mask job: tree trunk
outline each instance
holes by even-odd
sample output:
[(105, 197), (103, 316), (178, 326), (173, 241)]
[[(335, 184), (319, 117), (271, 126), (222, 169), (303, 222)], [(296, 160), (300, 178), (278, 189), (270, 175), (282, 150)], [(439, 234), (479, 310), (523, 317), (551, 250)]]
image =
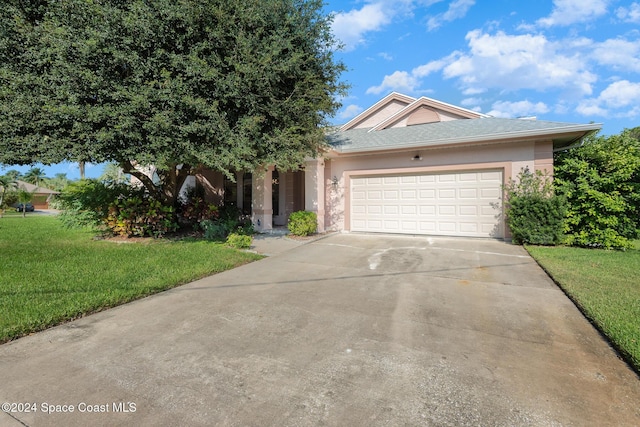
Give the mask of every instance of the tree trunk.
[(156, 172), (161, 182), (161, 187), (156, 186), (151, 178), (140, 170), (135, 167), (132, 162), (128, 161), (120, 162), (120, 166), (124, 172), (130, 174), (139, 180), (152, 197), (162, 202), (164, 205), (177, 207), (179, 200), (179, 192), (186, 179), (189, 175), (192, 168), (188, 165), (183, 165), (179, 170), (176, 165), (172, 165), (165, 171), (157, 170)]

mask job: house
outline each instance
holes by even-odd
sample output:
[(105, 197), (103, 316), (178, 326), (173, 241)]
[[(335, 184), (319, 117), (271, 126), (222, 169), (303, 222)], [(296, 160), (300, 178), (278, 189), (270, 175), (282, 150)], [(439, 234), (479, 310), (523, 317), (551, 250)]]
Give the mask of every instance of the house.
[(16, 184), (18, 188), (23, 189), (31, 193), (32, 193), (32, 197), (31, 202), (36, 209), (49, 209), (49, 202), (53, 196), (60, 194), (60, 192), (46, 188), (37, 186), (23, 181), (17, 180)]
[(327, 134), (327, 149), (315, 159), (308, 159), (299, 171), (279, 171), (270, 165), (255, 174), (237, 172), (235, 183), (216, 171), (200, 170), (195, 180), (204, 187), (208, 200), (220, 203), (232, 203), (251, 215), (255, 227), (260, 231), (268, 231), (274, 226), (285, 225), (290, 214), (299, 209), (317, 212), (319, 230), (504, 238), (510, 237), (504, 221), (503, 186), (524, 168), (552, 172), (553, 152), (578, 143), (584, 136), (601, 128), (601, 124), (579, 124), (520, 119), (497, 118), (425, 97), (415, 98), (397, 93), (391, 93), (347, 123)]

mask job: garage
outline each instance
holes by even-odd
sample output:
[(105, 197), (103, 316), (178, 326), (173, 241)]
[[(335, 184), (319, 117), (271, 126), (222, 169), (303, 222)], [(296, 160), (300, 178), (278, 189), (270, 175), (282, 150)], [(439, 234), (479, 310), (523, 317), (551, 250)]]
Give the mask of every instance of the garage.
[(504, 238), (502, 216), (502, 192), (503, 174), (501, 170), (477, 170), (474, 171), (394, 175), (355, 176), (351, 178), (350, 193), (350, 219), (351, 231), (456, 236)]

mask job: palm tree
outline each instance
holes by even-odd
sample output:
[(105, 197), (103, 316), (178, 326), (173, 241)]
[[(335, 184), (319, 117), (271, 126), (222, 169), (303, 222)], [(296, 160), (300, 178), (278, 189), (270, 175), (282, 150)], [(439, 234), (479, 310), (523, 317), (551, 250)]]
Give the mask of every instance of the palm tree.
[(10, 181), (14, 182), (18, 180), (18, 179), (22, 177), (22, 174), (18, 171), (14, 169), (11, 169), (6, 172), (4, 176), (10, 179)]
[(60, 191), (64, 189), (69, 182), (69, 180), (66, 173), (56, 173), (54, 177), (49, 179), (48, 178), (47, 185), (48, 187), (54, 190)]
[(44, 170), (40, 168), (36, 167), (32, 167), (30, 170), (25, 173), (24, 177), (24, 181), (39, 186), (40, 182), (44, 179), (46, 178)]
[(118, 184), (127, 182), (127, 178), (118, 164), (114, 163), (107, 163), (104, 167), (102, 175), (98, 179), (109, 184)]
[(32, 200), (33, 196), (33, 192), (30, 192), (25, 189), (26, 188), (20, 187), (17, 192), (18, 200), (19, 203), (21, 203), (22, 209), (22, 216), (25, 217), (26, 215), (26, 204), (30, 202)]

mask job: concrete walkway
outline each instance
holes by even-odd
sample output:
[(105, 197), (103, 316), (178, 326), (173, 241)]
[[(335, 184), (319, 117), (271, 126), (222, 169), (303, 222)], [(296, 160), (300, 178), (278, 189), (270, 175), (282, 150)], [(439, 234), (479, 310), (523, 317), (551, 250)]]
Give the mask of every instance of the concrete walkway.
[[(573, 426), (640, 426), (640, 381), (521, 247), (490, 240), (420, 238), (337, 234), (309, 243), (267, 251), (280, 254), (0, 346), (0, 401), (16, 404), (0, 415), (1, 426), (110, 426), (115, 425), (188, 426), (393, 426), (397, 425), (470, 426)], [(273, 245), (291, 245), (275, 239)]]

